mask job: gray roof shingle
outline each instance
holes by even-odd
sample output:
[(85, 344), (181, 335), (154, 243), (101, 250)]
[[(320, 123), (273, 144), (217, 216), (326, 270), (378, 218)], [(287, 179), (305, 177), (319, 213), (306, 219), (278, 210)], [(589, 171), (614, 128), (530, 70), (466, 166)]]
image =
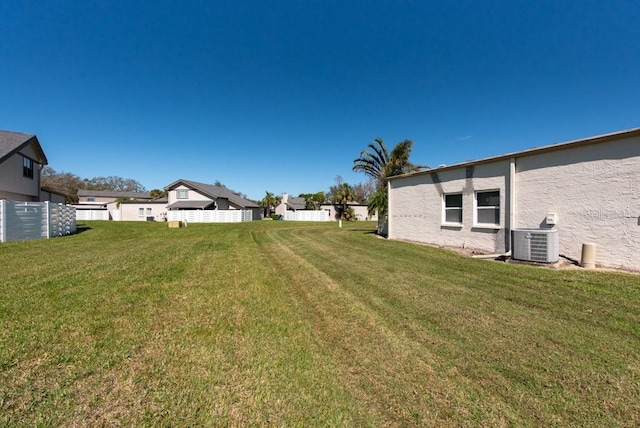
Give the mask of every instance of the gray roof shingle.
[(290, 208), (294, 210), (304, 210), (306, 207), (306, 202), (304, 198), (298, 197), (288, 197), (286, 204), (288, 208)]
[(208, 200), (206, 201), (177, 201), (167, 206), (167, 209), (204, 209), (214, 204), (214, 202)]
[(35, 152), (40, 156), (39, 162), (46, 166), (48, 162), (44, 153), (36, 136), (32, 134), (26, 134), (17, 132), (0, 130), (0, 163), (27, 145), (32, 144)]
[(150, 192), (139, 192), (119, 191), (97, 190), (78, 189), (78, 196), (85, 196), (108, 197), (112, 197), (117, 198), (122, 197), (126, 197), (134, 199), (151, 199)]
[(220, 198), (227, 199), (232, 203), (242, 208), (257, 208), (260, 206), (246, 199), (224, 187), (180, 179), (165, 187), (164, 190), (169, 190), (181, 184), (199, 192), (204, 195), (213, 199)]

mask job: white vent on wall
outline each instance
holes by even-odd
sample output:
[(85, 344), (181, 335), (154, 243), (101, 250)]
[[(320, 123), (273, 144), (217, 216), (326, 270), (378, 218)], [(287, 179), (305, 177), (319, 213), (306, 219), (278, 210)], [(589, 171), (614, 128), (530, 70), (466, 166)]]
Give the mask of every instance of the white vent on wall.
[(512, 232), (512, 258), (518, 260), (539, 262), (546, 263), (553, 263), (559, 260), (559, 246), (558, 231), (550, 229), (514, 229)]

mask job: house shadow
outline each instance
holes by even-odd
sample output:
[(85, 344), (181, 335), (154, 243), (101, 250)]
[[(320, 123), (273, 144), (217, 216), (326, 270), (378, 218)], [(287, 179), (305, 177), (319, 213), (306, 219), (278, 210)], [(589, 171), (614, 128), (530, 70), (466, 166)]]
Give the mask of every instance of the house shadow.
[(78, 224), (76, 227), (76, 232), (73, 234), (79, 234), (87, 231), (92, 229), (90, 226), (82, 224)]
[(353, 233), (359, 233), (367, 235), (370, 234), (376, 235), (378, 234), (376, 229), (364, 228), (355, 228), (353, 229), (349, 229), (348, 232)]

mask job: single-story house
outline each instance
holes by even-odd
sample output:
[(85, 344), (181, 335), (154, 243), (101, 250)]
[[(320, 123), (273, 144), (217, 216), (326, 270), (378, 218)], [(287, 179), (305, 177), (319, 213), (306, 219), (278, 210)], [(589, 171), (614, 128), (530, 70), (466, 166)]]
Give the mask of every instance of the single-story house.
[[(357, 220), (368, 220), (377, 221), (377, 214), (370, 215), (368, 213), (368, 206), (365, 204), (360, 204), (355, 202), (351, 202), (346, 205), (353, 210)], [(329, 215), (330, 219), (335, 220), (339, 220), (340, 206), (332, 204), (323, 204), (319, 207), (323, 210), (329, 211)]]
[(421, 242), (450, 247), (465, 247), (495, 254), (506, 253), (513, 249), (512, 232), (519, 229), (557, 230), (559, 253), (569, 259), (580, 260), (584, 243), (596, 244), (596, 265), (640, 271), (640, 128), (629, 130), (522, 151), (389, 178), (388, 238)]
[(117, 208), (110, 208), (110, 211), (115, 220), (128, 221), (166, 221), (167, 205), (168, 201), (165, 197), (161, 199), (153, 200), (136, 200), (122, 201)]
[(104, 190), (78, 189), (78, 203), (73, 205), (76, 209), (78, 219), (86, 220), (90, 219), (97, 220), (107, 220), (138, 221), (157, 220), (161, 221), (165, 219), (167, 199), (162, 199), (156, 200), (152, 199), (149, 192), (116, 191)]
[(127, 199), (143, 201), (151, 201), (152, 199), (149, 192), (112, 191), (110, 190), (96, 190), (78, 189), (78, 204), (86, 204), (106, 206), (107, 205), (115, 202), (119, 199)]
[(180, 179), (163, 188), (168, 193), (168, 203), (165, 208), (169, 211), (186, 210), (240, 210), (251, 211), (253, 220), (257, 220), (261, 219), (261, 209), (259, 205), (224, 187)]
[(283, 218), (285, 217), (286, 211), (291, 211), (306, 210), (306, 202), (304, 198), (300, 197), (296, 197), (290, 196), (286, 193), (283, 193), (282, 195), (280, 204), (275, 207), (275, 213)]
[(0, 199), (28, 202), (34, 202), (49, 201), (40, 197), (47, 197), (46, 193), (41, 193), (41, 170), (48, 162), (44, 152), (36, 136), (34, 135), (8, 131), (0, 131)]
[[(302, 211), (313, 211), (307, 209), (305, 199), (301, 197), (294, 197), (290, 196), (286, 193), (283, 193), (280, 204), (275, 209), (275, 213), (285, 218), (287, 211), (291, 211), (295, 212)], [(346, 205), (353, 209), (356, 217), (359, 220), (377, 220), (377, 215), (369, 216), (368, 211), (368, 206), (365, 204), (360, 204), (355, 202), (351, 202)], [(340, 206), (335, 204), (320, 204), (320, 211), (328, 211), (328, 220), (339, 220), (339, 214)]]

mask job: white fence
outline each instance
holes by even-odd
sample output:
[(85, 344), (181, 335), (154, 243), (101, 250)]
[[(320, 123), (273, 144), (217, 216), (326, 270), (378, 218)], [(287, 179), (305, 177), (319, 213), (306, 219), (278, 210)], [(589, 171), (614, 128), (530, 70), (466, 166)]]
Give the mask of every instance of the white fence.
[(109, 211), (105, 209), (76, 209), (75, 217), (77, 221), (96, 220), (108, 220), (110, 219), (109, 215)]
[(167, 221), (185, 221), (188, 223), (218, 223), (243, 222), (252, 221), (252, 210), (171, 210), (167, 212)]
[(330, 221), (330, 212), (326, 210), (307, 210), (293, 211), (287, 210), (285, 213), (284, 220), (291, 221)]
[(77, 229), (75, 215), (75, 208), (63, 204), (47, 202), (19, 202), (0, 200), (0, 242), (4, 242), (55, 237), (75, 233)]

